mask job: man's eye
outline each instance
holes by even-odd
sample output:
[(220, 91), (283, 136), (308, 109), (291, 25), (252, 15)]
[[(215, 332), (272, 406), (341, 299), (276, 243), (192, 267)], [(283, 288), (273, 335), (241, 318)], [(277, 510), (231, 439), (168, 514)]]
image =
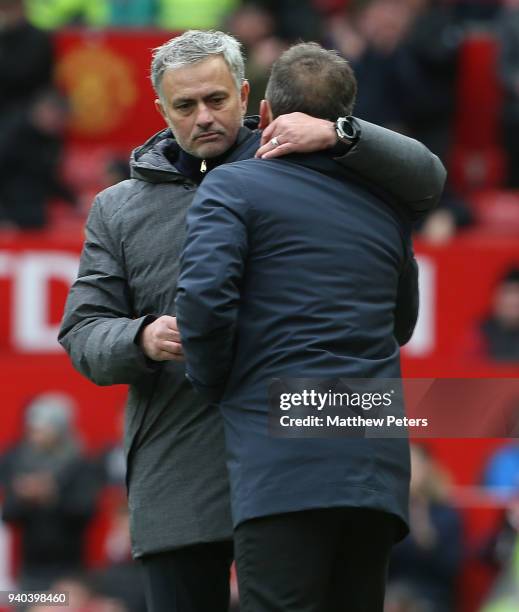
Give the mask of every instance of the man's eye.
[(184, 103), (175, 105), (176, 110), (184, 111), (190, 108), (190, 104), (188, 103)]
[(225, 98), (223, 97), (219, 97), (215, 98), (212, 98), (213, 105), (214, 104), (220, 104), (224, 102)]

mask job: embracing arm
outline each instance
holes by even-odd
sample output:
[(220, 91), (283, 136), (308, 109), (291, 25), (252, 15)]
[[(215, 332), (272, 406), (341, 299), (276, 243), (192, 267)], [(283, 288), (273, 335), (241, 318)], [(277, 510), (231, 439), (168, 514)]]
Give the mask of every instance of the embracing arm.
[[(351, 118), (360, 135), (357, 141), (341, 156), (336, 158), (346, 169), (385, 192), (397, 203), (403, 206), (413, 217), (418, 218), (436, 206), (441, 196), (446, 178), (446, 171), (440, 159), (418, 141), (393, 131), (356, 118)], [(292, 113), (277, 118), (263, 130), (261, 146), (256, 155), (267, 159), (291, 153), (311, 152), (334, 147), (337, 141), (336, 134), (332, 122), (307, 116), (301, 113)], [(276, 147), (271, 144), (271, 139), (277, 135), (281, 144)]]
[(181, 260), (181, 270), (177, 285), (176, 312), (185, 356), (187, 377), (200, 394), (208, 401), (218, 401), (223, 393), (234, 355), (234, 339), (240, 293), (240, 285), (248, 248), (243, 202), (236, 190), (232, 170), (222, 166), (212, 172), (203, 182), (187, 215), (187, 236)]
[(97, 198), (91, 210), (86, 227), (86, 237), (81, 257), (78, 276), (69, 293), (58, 339), (69, 355), (76, 369), (97, 385), (131, 384), (143, 375), (152, 373), (157, 365), (146, 358), (137, 341), (142, 328), (156, 317), (133, 318), (130, 291), (123, 266), (103, 215), (101, 198)]
[(444, 188), (446, 177), (446, 171), (440, 159), (419, 141), (393, 131), (359, 119), (353, 119), (360, 129), (360, 138), (344, 156), (338, 159), (345, 167), (384, 190), (400, 204), (405, 205), (414, 216), (419, 216), (435, 207), (438, 203)]

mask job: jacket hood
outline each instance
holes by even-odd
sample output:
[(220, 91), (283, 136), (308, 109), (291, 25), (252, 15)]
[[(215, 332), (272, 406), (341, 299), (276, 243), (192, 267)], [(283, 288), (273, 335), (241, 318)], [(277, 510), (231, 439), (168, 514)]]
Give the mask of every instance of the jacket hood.
[[(151, 137), (142, 145), (133, 150), (130, 159), (130, 165), (131, 177), (149, 182), (156, 183), (172, 182), (184, 180), (183, 176), (175, 167), (171, 161), (177, 158), (180, 148), (170, 129), (166, 128), (158, 132)], [(225, 162), (229, 162), (248, 157), (252, 157), (258, 145), (259, 135), (258, 127), (259, 123), (258, 115), (245, 118), (244, 127), (240, 129), (237, 141)], [(250, 151), (250, 155), (246, 154)]]

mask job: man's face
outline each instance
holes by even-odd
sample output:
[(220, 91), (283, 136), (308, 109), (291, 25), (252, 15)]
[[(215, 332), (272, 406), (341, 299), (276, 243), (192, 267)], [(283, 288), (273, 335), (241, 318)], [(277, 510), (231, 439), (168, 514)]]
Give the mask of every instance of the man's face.
[(244, 82), (239, 92), (227, 64), (222, 56), (216, 56), (196, 64), (176, 69), (167, 69), (162, 78), (162, 99), (155, 101), (157, 109), (164, 118), (182, 149), (200, 159), (212, 158), (221, 155), (234, 144), (246, 110), (249, 88), (248, 82)]
[(499, 288), (494, 299), (494, 308), (496, 316), (500, 319), (501, 323), (510, 328), (519, 328), (519, 282), (504, 282)]

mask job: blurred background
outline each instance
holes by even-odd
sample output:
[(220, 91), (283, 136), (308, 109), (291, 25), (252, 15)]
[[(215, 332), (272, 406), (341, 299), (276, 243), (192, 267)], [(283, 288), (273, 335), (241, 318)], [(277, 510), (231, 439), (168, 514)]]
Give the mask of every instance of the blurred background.
[[(416, 228), (416, 248), (421, 270), (421, 315), (415, 335), (403, 356), (405, 374), (410, 377), (509, 378), (519, 376), (519, 0), (87, 0), (0, 0), (0, 370), (2, 417), (0, 432), (0, 588), (69, 590), (73, 606), (68, 610), (130, 612), (144, 611), (142, 591), (130, 553), (121, 434), (125, 387), (98, 388), (75, 373), (55, 339), (67, 291), (76, 274), (86, 216), (96, 192), (129, 176), (128, 153), (163, 126), (153, 107), (154, 96), (148, 79), (151, 49), (188, 28), (219, 28), (236, 35), (245, 46), (252, 91), (248, 114), (257, 113), (272, 62), (289, 44), (301, 40), (315, 40), (338, 51), (351, 61), (360, 83), (356, 115), (419, 139), (442, 158), (449, 171), (448, 185), (439, 208)], [(510, 612), (519, 610), (519, 443), (511, 439), (473, 439), (460, 432), (447, 439), (416, 440), (413, 450), (411, 536), (394, 550), (386, 612)], [(519, 416), (519, 398), (511, 397), (514, 415)]]

